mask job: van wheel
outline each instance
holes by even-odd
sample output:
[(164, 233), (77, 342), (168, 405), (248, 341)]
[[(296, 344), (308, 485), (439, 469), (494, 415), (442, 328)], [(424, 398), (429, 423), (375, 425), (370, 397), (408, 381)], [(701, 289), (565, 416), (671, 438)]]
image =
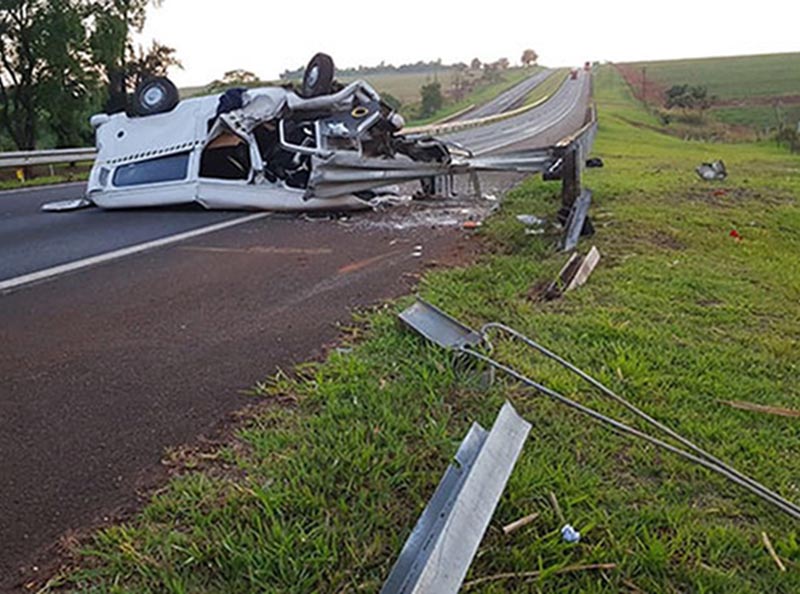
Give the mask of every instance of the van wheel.
[(329, 55), (322, 53), (317, 53), (310, 61), (305, 71), (302, 86), (302, 96), (309, 98), (329, 94), (331, 93), (334, 75), (334, 64), (332, 59)]
[(175, 85), (167, 77), (157, 77), (148, 80), (141, 84), (136, 90), (134, 102), (134, 110), (137, 116), (146, 116), (168, 112), (174, 109), (179, 102), (179, 93)]

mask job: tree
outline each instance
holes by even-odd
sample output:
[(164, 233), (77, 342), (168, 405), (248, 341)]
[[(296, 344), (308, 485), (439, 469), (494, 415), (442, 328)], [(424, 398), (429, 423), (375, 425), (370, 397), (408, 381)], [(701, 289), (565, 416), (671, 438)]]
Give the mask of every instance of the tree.
[(703, 86), (691, 86), (687, 84), (675, 85), (668, 89), (665, 94), (665, 105), (666, 109), (679, 108), (685, 112), (694, 109), (698, 109), (701, 113), (710, 107), (715, 100), (715, 97), (709, 97), (707, 88)]
[(538, 54), (532, 49), (525, 49), (522, 55), (521, 61), (524, 66), (529, 67), (536, 64), (538, 60)]
[(497, 67), (501, 70), (505, 70), (509, 68), (510, 66), (510, 61), (506, 58), (504, 57), (499, 59), (496, 63)]
[(421, 116), (424, 118), (432, 115), (442, 108), (443, 102), (443, 98), (441, 90), (441, 85), (437, 80), (421, 87), (421, 96), (422, 100), (421, 111)]
[[(127, 109), (129, 94), (135, 90), (136, 84), (144, 78), (165, 74), (169, 66), (179, 66), (174, 49), (155, 42), (146, 53), (140, 46), (138, 53), (132, 42), (132, 34), (141, 32), (145, 23), (146, 9), (151, 0), (96, 0), (89, 3), (94, 26), (90, 39), (90, 44), (95, 61), (107, 85), (107, 96), (106, 111), (113, 113)], [(153, 5), (160, 6), (162, 0), (152, 0)]]
[(83, 24), (84, 13), (82, 5), (76, 0), (0, 0), (0, 115), (0, 123), (20, 150), (30, 150), (35, 148), (43, 121), (48, 121), (60, 145), (69, 144), (77, 140), (76, 131), (80, 126), (79, 120), (84, 112), (90, 96), (93, 80), (85, 49), (86, 33)]
[(470, 68), (473, 70), (480, 70), (482, 66), (482, 63), (480, 59), (476, 57), (475, 59), (474, 57), (470, 64)]
[(154, 40), (151, 46), (146, 52), (140, 45), (130, 60), (127, 69), (131, 84), (134, 89), (147, 80), (154, 77), (162, 77), (167, 75), (169, 68), (174, 67), (182, 68), (182, 64), (175, 55), (176, 51), (175, 49), (162, 44)]
[(210, 93), (217, 93), (231, 88), (244, 87), (250, 87), (255, 86), (261, 83), (259, 77), (253, 73), (249, 71), (241, 69), (236, 69), (227, 72), (223, 75), (222, 79), (213, 81), (206, 87), (206, 91)]
[(493, 63), (483, 63), (483, 70), (482, 79), (490, 83), (495, 83), (501, 81), (502, 77), (499, 71), (499, 67), (497, 62)]

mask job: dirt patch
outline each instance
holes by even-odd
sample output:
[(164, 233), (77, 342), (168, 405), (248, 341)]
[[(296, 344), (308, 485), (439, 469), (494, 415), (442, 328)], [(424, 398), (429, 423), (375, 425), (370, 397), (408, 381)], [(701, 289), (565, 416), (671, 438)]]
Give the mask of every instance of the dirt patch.
[(629, 86), (635, 98), (646, 103), (659, 106), (663, 105), (665, 95), (667, 87), (647, 77), (646, 70), (641, 67), (637, 67), (630, 64), (613, 64)]
[(800, 95), (779, 95), (775, 96), (760, 96), (740, 98), (717, 99), (714, 103), (713, 107), (770, 107), (781, 105), (785, 106), (790, 105), (800, 105)]
[(716, 186), (710, 183), (708, 188), (697, 188), (690, 191), (686, 194), (686, 199), (692, 202), (700, 202), (722, 208), (734, 206), (741, 202), (748, 201), (757, 201), (777, 205), (784, 202), (779, 196), (768, 196), (758, 191), (746, 188), (723, 186)]
[(662, 249), (677, 251), (686, 250), (686, 244), (670, 232), (662, 231), (656, 231), (650, 238), (650, 242), (654, 245)]

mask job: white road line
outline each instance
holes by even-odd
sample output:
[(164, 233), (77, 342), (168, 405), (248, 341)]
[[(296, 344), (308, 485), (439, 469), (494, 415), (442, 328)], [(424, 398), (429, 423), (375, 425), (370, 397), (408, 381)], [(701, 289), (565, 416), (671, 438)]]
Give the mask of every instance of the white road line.
[(4, 293), (29, 284), (46, 280), (68, 273), (161, 247), (173, 244), (240, 225), (270, 216), (272, 213), (266, 212), (251, 215), (200, 228), (109, 252), (35, 272), (0, 282), (0, 293)]

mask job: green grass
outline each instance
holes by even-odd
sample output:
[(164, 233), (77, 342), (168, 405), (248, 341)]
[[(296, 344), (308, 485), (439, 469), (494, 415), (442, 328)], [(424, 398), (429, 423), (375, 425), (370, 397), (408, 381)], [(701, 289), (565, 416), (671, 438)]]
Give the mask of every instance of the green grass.
[(15, 170), (9, 169), (0, 172), (3, 176), (0, 179), (0, 190), (12, 190), (80, 181), (87, 181), (91, 164), (83, 163), (74, 168), (67, 164), (55, 165), (52, 170), (52, 176), (48, 167), (36, 167), (36, 176), (21, 182), (16, 178)]
[(800, 95), (800, 53), (779, 54), (710, 58), (634, 63), (637, 68), (647, 67), (647, 78), (667, 87), (685, 83), (708, 86), (709, 94), (716, 95), (722, 99), (739, 99), (755, 97), (787, 95)]
[[(795, 127), (800, 120), (800, 53), (777, 54), (634, 63), (629, 65), (638, 73), (642, 67), (647, 67), (647, 79), (665, 89), (678, 84), (700, 85), (707, 87), (709, 94), (717, 97), (723, 103), (710, 112), (719, 121), (728, 124), (751, 127), (758, 131), (775, 130), (782, 123)], [(778, 122), (772, 102), (784, 98), (782, 122)]]
[(774, 107), (766, 106), (716, 108), (711, 111), (715, 118), (728, 124), (736, 125), (751, 126), (758, 130), (777, 129), (782, 121), (790, 124), (800, 122), (800, 104), (781, 107), (778, 113)]
[[(183, 471), (131, 522), (101, 531), (84, 549), (77, 567), (56, 581), (80, 592), (376, 592), (472, 421), (490, 426), (504, 400), (509, 398), (534, 426), (467, 579), (507, 572), (546, 570), (535, 582), (505, 581), (474, 588), (475, 592), (665, 592), (799, 592), (800, 549), (796, 523), (718, 477), (669, 455), (622, 437), (504, 379), (486, 390), (474, 373), (398, 325), (396, 315), (408, 300), (359, 314), (344, 339), (352, 348), (333, 352), (324, 363), (301, 366), (293, 378), (281, 374), (255, 389), (261, 406), (230, 444), (214, 452), (185, 457)], [(614, 70), (602, 68), (595, 83), (601, 119), (596, 151), (607, 167), (587, 171), (586, 184), (595, 191), (596, 244), (605, 257), (586, 287), (550, 304), (528, 299), (531, 286), (553, 277), (566, 258), (553, 250), (553, 238), (526, 236), (514, 214), (554, 214), (559, 186), (531, 179), (509, 195), (502, 210), (483, 229), (491, 248), (475, 266), (432, 272), (421, 281), (420, 294), (474, 326), (493, 319), (510, 323), (560, 352), (659, 419), (793, 500), (800, 500), (800, 424), (797, 420), (733, 410), (719, 400), (741, 400), (800, 409), (798, 338), (800, 334), (800, 207), (800, 164), (770, 145), (713, 145), (685, 142), (657, 131), (658, 122), (634, 102)], [(616, 416), (625, 416), (565, 373), (505, 341), (496, 341), (497, 355), (564, 393)], [(563, 544), (546, 494), (556, 492), (567, 520), (584, 534), (580, 545)], [(724, 184), (704, 184), (692, 172), (697, 163), (723, 157), (732, 175)], [(595, 562), (619, 564), (613, 572), (553, 575), (558, 567)], [(781, 574), (760, 543), (766, 530), (790, 571)], [(539, 520), (507, 538), (499, 527), (535, 511)], [(733, 227), (743, 235), (740, 243), (728, 236)]]

